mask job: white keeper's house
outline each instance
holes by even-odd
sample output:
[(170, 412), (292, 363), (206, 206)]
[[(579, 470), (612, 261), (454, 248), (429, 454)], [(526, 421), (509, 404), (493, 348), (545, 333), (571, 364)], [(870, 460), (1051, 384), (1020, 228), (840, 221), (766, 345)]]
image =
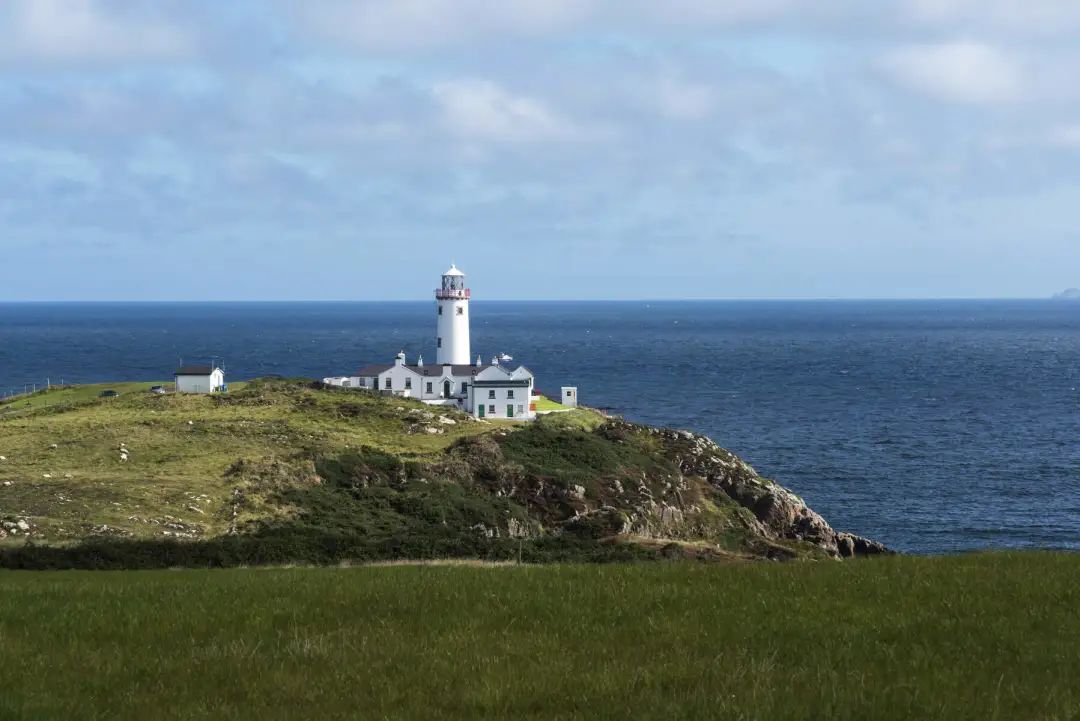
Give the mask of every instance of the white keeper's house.
[(421, 355), (414, 364), (408, 364), (404, 351), (398, 353), (392, 364), (366, 366), (351, 376), (323, 379), (327, 384), (368, 389), (417, 399), (429, 404), (454, 406), (479, 418), (530, 420), (536, 417), (536, 408), (533, 399), (534, 375), (524, 366), (511, 367), (504, 362), (510, 357), (493, 357), (489, 363), (483, 363), (481, 356), (471, 359), (469, 312), (470, 289), (465, 286), (465, 274), (453, 266), (442, 275), (441, 287), (435, 291), (437, 320), (436, 363), (426, 365)]

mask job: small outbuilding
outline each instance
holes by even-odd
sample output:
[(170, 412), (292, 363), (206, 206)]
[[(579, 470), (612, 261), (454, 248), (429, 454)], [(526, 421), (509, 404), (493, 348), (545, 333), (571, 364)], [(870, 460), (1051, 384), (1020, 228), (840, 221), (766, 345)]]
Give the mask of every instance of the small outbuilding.
[(175, 389), (177, 393), (212, 393), (227, 390), (223, 370), (214, 366), (207, 366), (185, 365), (180, 368), (174, 373)]

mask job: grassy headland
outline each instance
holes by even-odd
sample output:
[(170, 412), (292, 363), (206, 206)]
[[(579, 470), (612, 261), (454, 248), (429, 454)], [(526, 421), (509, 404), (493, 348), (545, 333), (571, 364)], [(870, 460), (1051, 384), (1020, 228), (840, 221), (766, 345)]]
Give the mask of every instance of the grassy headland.
[[(324, 386), (307, 380), (266, 379), (233, 385), (228, 395), (151, 394), (141, 386), (113, 385), (58, 389), (0, 409), (0, 565), (23, 568), (133, 568), (449, 557), (531, 560), (617, 559), (679, 555), (725, 559), (820, 557), (874, 551), (863, 540), (840, 536), (798, 499), (707, 439), (691, 434), (637, 426), (584, 409), (548, 415), (531, 424), (476, 420), (452, 409), (432, 408), (410, 400)], [(118, 398), (98, 398), (103, 388), (124, 389)]]
[(1080, 711), (1080, 586), (1080, 555), (1028, 553), (931, 558), (890, 557), (849, 564), (648, 564), (507, 566), (409, 566), (249, 570), (114, 572), (0, 572), (0, 718), (69, 719), (293, 718), (506, 719), (905, 719), (1075, 719)]

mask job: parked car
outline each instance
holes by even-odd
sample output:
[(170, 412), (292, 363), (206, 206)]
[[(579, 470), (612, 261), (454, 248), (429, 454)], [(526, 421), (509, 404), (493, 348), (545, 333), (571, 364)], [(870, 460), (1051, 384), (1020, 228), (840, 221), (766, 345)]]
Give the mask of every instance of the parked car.
[(112, 398), (116, 397), (120, 394), (114, 390), (110, 389), (107, 389), (100, 392), (99, 395), (100, 398)]
[(161, 385), (154, 385), (149, 390), (150, 393), (159, 394), (166, 394), (166, 389)]

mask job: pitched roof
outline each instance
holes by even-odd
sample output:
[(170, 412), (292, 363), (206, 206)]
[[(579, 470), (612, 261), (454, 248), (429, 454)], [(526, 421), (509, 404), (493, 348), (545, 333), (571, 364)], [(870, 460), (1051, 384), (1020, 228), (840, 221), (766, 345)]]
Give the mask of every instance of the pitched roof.
[[(489, 368), (497, 368), (508, 375), (512, 372), (506, 366), (492, 365), (454, 364), (450, 366), (452, 375), (456, 377), (473, 376)], [(415, 365), (404, 365), (403, 367), (420, 376), (436, 378), (442, 377), (444, 365), (435, 363), (421, 366)], [(357, 371), (355, 375), (359, 377), (373, 377), (393, 368), (393, 364), (383, 364), (379, 365), (369, 365)]]
[(393, 367), (391, 364), (378, 364), (374, 365), (368, 365), (356, 371), (355, 376), (360, 377), (373, 377)]
[(211, 375), (216, 369), (212, 366), (196, 365), (184, 365), (177, 370), (173, 375), (182, 375), (205, 376)]

